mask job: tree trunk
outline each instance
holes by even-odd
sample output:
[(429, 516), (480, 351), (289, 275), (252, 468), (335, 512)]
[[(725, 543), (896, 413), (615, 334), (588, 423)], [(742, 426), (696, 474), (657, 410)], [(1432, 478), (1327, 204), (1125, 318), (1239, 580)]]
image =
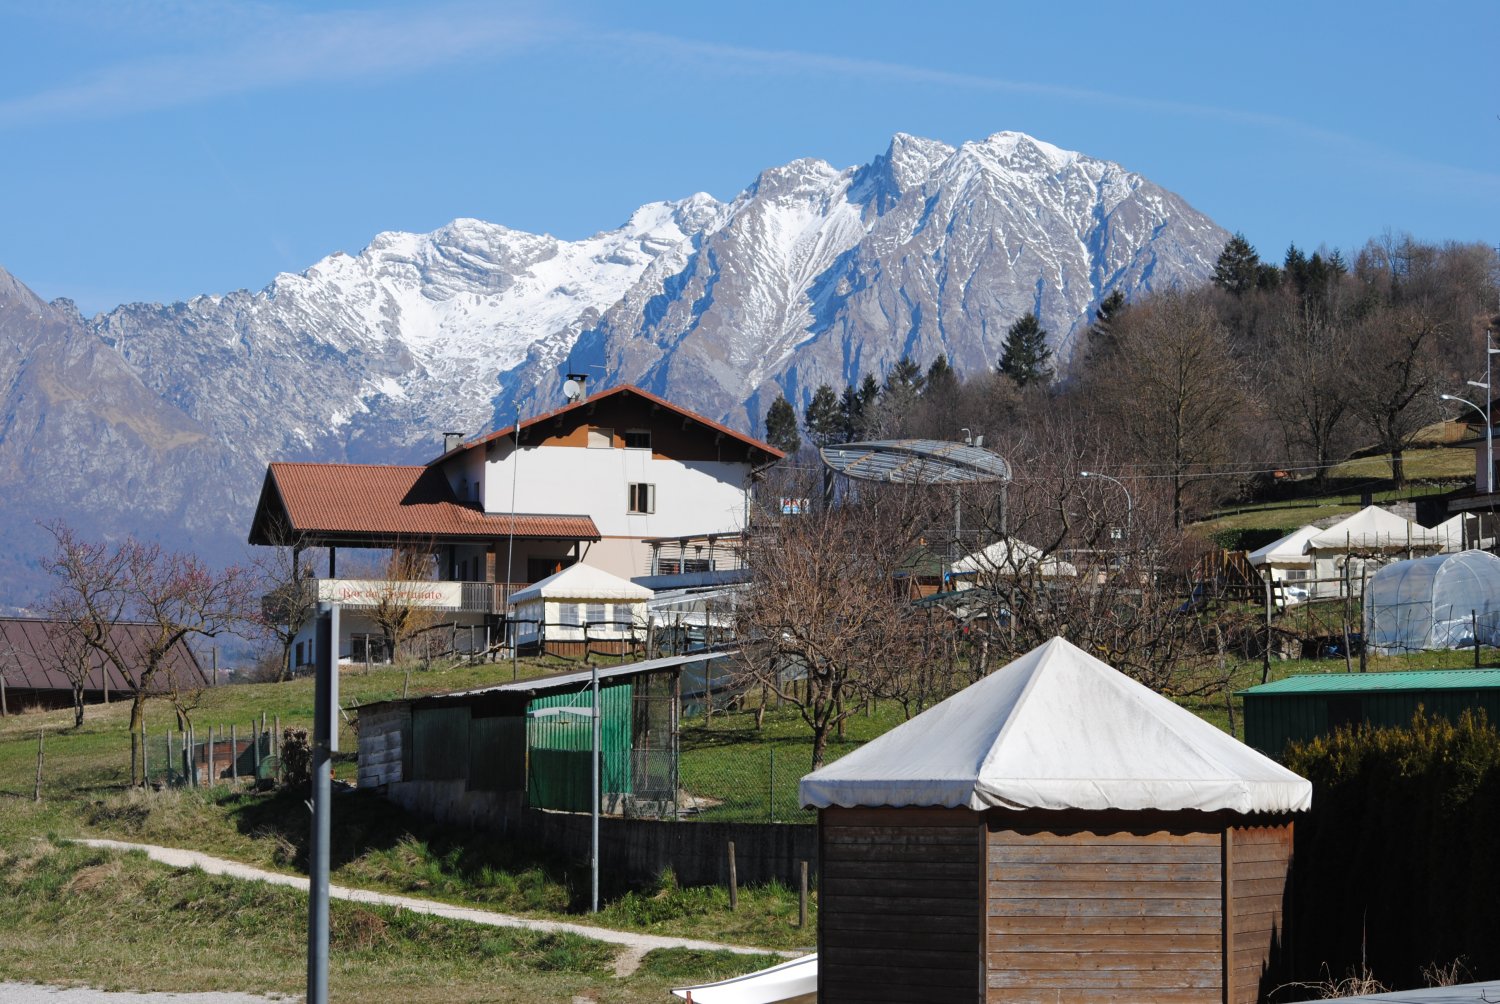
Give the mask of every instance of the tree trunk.
[(826, 753), (826, 748), (829, 736), (829, 726), (825, 723), (814, 726), (814, 731), (811, 769), (815, 771), (823, 766)]
[(1397, 444), (1392, 448), (1390, 464), (1394, 486), (1398, 490), (1407, 486), (1404, 472), (1404, 451), (1401, 445)]
[(136, 690), (132, 697), (130, 720), (131, 746), (131, 783), (133, 787), (142, 785), (144, 781), (140, 772), (140, 736), (144, 718), (145, 690), (141, 688)]
[(84, 720), (84, 693), (82, 684), (76, 682), (73, 686), (73, 698), (75, 722), (74, 729), (82, 727)]

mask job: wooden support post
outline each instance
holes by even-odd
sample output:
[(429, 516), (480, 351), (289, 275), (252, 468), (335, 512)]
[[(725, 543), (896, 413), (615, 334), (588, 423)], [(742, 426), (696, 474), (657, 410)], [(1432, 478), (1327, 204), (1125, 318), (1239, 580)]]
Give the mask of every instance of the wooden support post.
[(238, 785), (238, 756), (237, 733), (237, 726), (232, 723), (230, 727), (230, 767), (232, 784)]
[[(1362, 618), (1360, 664), (1360, 673), (1367, 673), (1367, 653), (1369, 645), (1368, 630), (1368, 625), (1363, 624), (1363, 616)], [(1361, 589), (1362, 605), (1366, 581), (1367, 569), (1362, 566), (1361, 577), (1362, 585)]]
[(1477, 611), (1471, 609), (1471, 624), (1474, 641), (1474, 669), (1480, 668), (1480, 641), (1477, 626)]
[(260, 776), (261, 754), (260, 750), (263, 728), (258, 732), (256, 728), (256, 724), (253, 719), (251, 723), (252, 747), (252, 764), (255, 776), (255, 780), (258, 781)]
[(1233, 827), (1226, 826), (1223, 833), (1221, 874), (1222, 884), (1221, 914), (1222, 918), (1222, 975), (1224, 995), (1223, 1000), (1230, 1003), (1238, 999), (1235, 993), (1235, 970), (1233, 872)]
[(729, 905), (731, 911), (735, 911), (737, 907), (737, 876), (735, 850), (735, 845), (733, 841), (728, 841), (729, 890)]
[(1272, 588), (1269, 570), (1264, 583), (1265, 607), (1265, 649), (1264, 654), (1262, 684), (1268, 683), (1271, 664), (1271, 655), (1273, 642), (1272, 619)]
[(210, 725), (207, 750), (207, 782), (209, 786), (215, 785), (217, 781), (216, 758), (216, 735), (215, 726)]
[(800, 862), (799, 893), (799, 916), (798, 925), (800, 929), (805, 929), (807, 925), (808, 881), (808, 863), (805, 859)]
[(143, 788), (149, 786), (149, 761), (147, 743), (147, 732), (145, 722), (143, 717), (140, 733), (141, 761), (141, 768), (142, 784)]

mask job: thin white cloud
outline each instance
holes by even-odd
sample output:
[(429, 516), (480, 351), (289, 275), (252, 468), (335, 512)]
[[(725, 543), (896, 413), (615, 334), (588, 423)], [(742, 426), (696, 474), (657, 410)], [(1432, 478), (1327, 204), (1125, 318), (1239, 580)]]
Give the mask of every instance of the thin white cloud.
[(108, 67), (81, 81), (0, 102), (0, 128), (78, 118), (102, 118), (198, 103), (243, 93), (308, 84), (333, 83), (416, 72), (479, 53), (489, 54), (529, 44), (550, 31), (540, 21), (487, 7), (448, 4), (407, 11), (357, 10), (299, 13), (264, 6), (241, 8), (214, 22), (198, 19), (190, 39), (174, 39), (189, 52), (167, 52)]
[(609, 36), (616, 45), (697, 61), (720, 72), (747, 69), (784, 73), (817, 73), (954, 89), (1018, 94), (1065, 100), (1076, 104), (1115, 108), (1160, 116), (1201, 119), (1260, 129), (1306, 140), (1340, 152), (1346, 160), (1358, 162), (1364, 169), (1433, 183), (1469, 186), (1488, 191), (1491, 196), (1500, 196), (1500, 174), (1409, 156), (1362, 138), (1320, 127), (1283, 115), (1033, 81), (1017, 80), (880, 61), (793, 50), (771, 50), (719, 44), (648, 32), (625, 32)]

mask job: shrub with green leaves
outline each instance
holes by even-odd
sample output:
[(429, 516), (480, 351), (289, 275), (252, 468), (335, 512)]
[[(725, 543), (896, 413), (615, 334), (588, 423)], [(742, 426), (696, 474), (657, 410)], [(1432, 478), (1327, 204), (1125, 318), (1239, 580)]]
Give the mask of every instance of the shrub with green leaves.
[(1368, 959), (1369, 967), (1385, 984), (1400, 987), (1422, 986), (1422, 967), (1466, 955), (1476, 979), (1488, 979), (1500, 974), (1500, 866), (1495, 857), (1500, 828), (1500, 734), (1481, 711), (1465, 712), (1456, 723), (1419, 711), (1409, 726), (1346, 728), (1288, 749), (1286, 765), (1314, 782), (1313, 810), (1297, 819), (1292, 935), (1296, 968), (1308, 974), (1326, 963), (1332, 972), (1342, 972)]

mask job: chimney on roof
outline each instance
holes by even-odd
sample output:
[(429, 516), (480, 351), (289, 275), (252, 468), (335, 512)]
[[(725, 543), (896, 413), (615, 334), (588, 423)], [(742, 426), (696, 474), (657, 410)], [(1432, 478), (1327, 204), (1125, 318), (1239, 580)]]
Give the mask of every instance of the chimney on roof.
[(444, 445), (443, 452), (446, 454), (462, 443), (465, 433), (453, 431), (446, 431), (442, 433)]

